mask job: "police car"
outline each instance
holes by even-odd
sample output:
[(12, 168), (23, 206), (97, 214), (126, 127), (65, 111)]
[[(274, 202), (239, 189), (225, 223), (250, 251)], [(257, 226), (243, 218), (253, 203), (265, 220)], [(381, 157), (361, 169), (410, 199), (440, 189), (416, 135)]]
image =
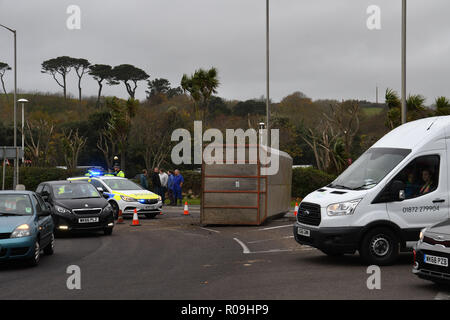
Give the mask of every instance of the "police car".
[(138, 214), (143, 214), (148, 218), (153, 218), (160, 214), (162, 207), (162, 200), (160, 196), (150, 191), (144, 189), (135, 183), (125, 178), (106, 175), (100, 172), (99, 173), (91, 172), (89, 176), (67, 178), (71, 181), (86, 181), (92, 184), (101, 193), (105, 196), (113, 208), (115, 217), (117, 218), (120, 210), (124, 216), (128, 216), (133, 215), (135, 208)]

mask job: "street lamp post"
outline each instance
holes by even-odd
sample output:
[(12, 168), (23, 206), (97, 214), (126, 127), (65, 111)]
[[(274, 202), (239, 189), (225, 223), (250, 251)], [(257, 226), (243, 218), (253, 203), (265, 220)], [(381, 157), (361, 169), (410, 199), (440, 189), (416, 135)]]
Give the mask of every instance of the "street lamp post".
[(266, 118), (267, 140), (266, 142), (269, 147), (270, 143), (270, 123), (269, 125), (270, 117), (270, 85), (269, 81), (270, 77), (270, 66), (269, 55), (270, 51), (269, 40), (269, 0), (266, 0)]
[(1, 24), (0, 25), (0, 26), (4, 28), (13, 33), (14, 37), (14, 145), (16, 152), (16, 156), (14, 161), (13, 184), (13, 189), (15, 189), (18, 182), (18, 178), (19, 168), (18, 163), (17, 140), (17, 118), (16, 114), (17, 108), (17, 97), (16, 99), (17, 93), (17, 47), (16, 34), (16, 30), (10, 28)]
[(23, 166), (25, 162), (24, 155), (24, 104), (30, 102), (26, 99), (20, 99), (17, 101), (21, 103), (22, 111), (21, 131), (22, 141), (22, 164)]
[(402, 49), (401, 58), (401, 73), (402, 71), (401, 80), (401, 118), (402, 124), (406, 123), (406, 114), (407, 110), (406, 101), (406, 20), (407, 20), (406, 16), (407, 12), (406, 5), (406, 0), (402, 0), (402, 36), (401, 45)]

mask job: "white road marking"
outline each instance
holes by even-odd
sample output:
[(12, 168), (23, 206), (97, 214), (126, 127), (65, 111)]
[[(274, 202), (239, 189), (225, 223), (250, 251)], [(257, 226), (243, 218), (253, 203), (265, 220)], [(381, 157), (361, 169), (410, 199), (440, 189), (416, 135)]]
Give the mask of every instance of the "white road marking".
[(215, 230), (206, 228), (204, 227), (200, 227), (200, 229), (201, 229), (213, 232), (218, 233), (220, 233), (220, 231)]
[(240, 240), (236, 238), (233, 238), (234, 240), (240, 244), (243, 249), (243, 253), (246, 254), (251, 253), (251, 252), (247, 246)]
[(290, 225), (286, 225), (271, 227), (259, 229), (256, 231), (262, 231), (275, 229), (287, 227), (291, 227), (294, 225), (292, 224), (288, 224)]
[(248, 253), (255, 254), (269, 253), (284, 252), (293, 251), (293, 249), (272, 249), (270, 250), (262, 251), (250, 252)]
[[(246, 242), (249, 244), (259, 243), (271, 241), (280, 240), (278, 239), (272, 238), (274, 239), (265, 239), (252, 241)], [(294, 236), (285, 236), (280, 239), (287, 239), (294, 238)]]
[(450, 294), (448, 293), (439, 292), (434, 299), (437, 300), (450, 300)]

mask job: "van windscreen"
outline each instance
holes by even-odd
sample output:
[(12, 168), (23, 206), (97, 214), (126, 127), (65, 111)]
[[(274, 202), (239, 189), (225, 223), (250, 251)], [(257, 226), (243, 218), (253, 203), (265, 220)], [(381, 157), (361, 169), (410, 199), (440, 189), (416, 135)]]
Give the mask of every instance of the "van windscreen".
[(371, 148), (362, 155), (349, 167), (330, 184), (329, 187), (343, 189), (362, 190), (369, 189), (375, 186), (408, 155), (411, 151), (410, 149), (390, 148)]

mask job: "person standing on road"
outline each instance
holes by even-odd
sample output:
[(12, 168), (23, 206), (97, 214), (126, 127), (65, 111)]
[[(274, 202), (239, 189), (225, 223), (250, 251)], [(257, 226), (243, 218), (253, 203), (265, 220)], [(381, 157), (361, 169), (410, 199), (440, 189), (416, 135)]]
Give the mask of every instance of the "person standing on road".
[(168, 182), (167, 186), (168, 190), (168, 195), (170, 202), (169, 206), (170, 204), (171, 206), (175, 205), (174, 194), (173, 188), (174, 186), (174, 176), (172, 172), (173, 171), (168, 170)]
[(156, 168), (154, 168), (154, 171), (152, 175), (152, 179), (153, 189), (154, 193), (155, 193), (161, 196), (161, 182), (159, 174), (159, 170), (156, 166)]
[(163, 170), (161, 167), (159, 175), (161, 183), (161, 193), (162, 201), (163, 205), (165, 201), (165, 195), (167, 191), (168, 181), (168, 177), (167, 173), (164, 172), (164, 168)]
[(178, 204), (178, 199), (180, 199), (180, 207), (182, 204), (182, 199), (183, 201), (182, 194), (182, 187), (184, 182), (184, 178), (183, 177), (178, 169), (175, 170), (174, 185), (174, 196), (176, 204), (177, 206)]
[(143, 188), (148, 190), (148, 183), (147, 176), (148, 178), (148, 173), (146, 169), (144, 169), (143, 168), (142, 173), (140, 176), (140, 183)]

